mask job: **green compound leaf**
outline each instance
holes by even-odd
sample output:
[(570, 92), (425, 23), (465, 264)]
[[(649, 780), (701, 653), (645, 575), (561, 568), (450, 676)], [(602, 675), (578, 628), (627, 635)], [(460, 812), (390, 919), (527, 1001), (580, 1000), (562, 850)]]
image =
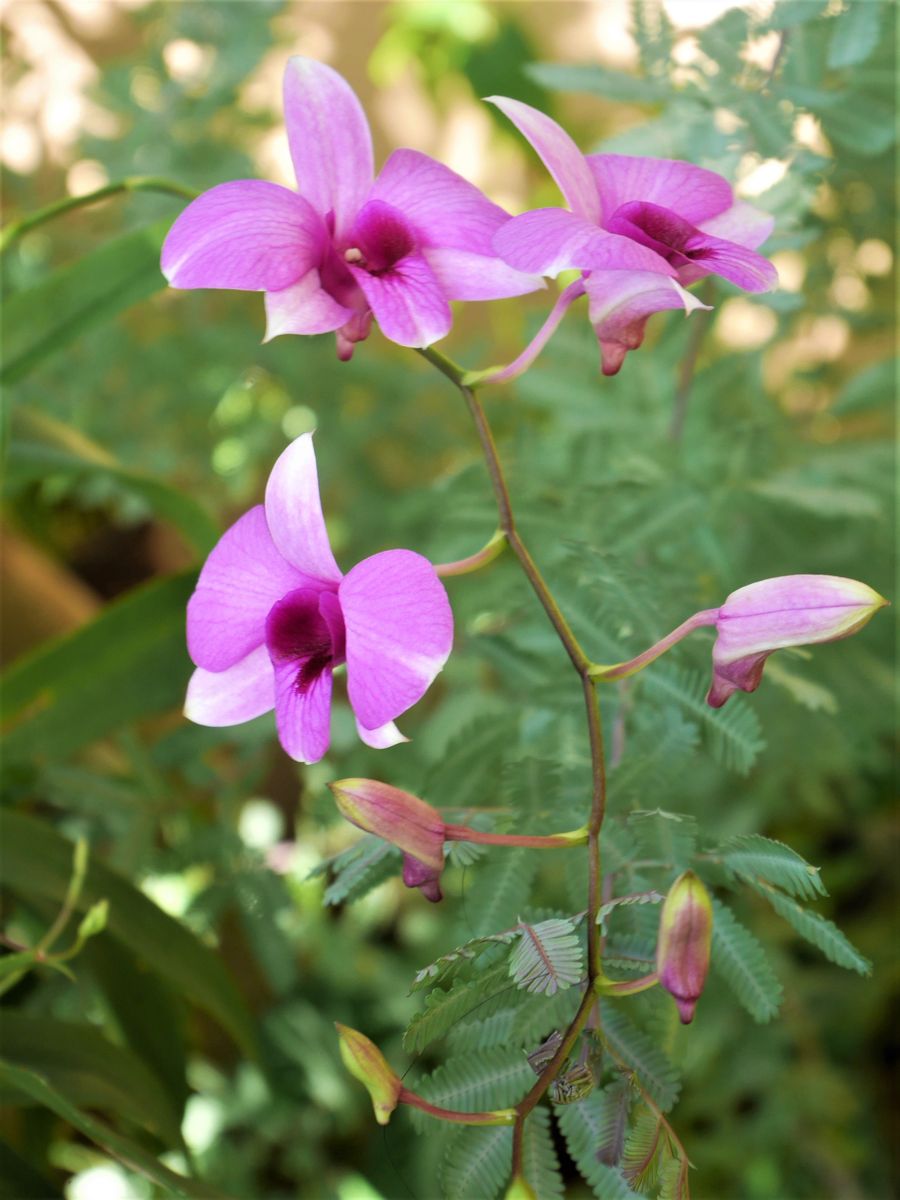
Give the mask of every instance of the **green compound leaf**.
[(579, 981), (583, 971), (583, 956), (581, 944), (572, 922), (564, 919), (551, 919), (534, 925), (523, 923), (520, 932), (520, 939), (509, 960), (509, 973), (519, 987), (536, 994), (551, 996)]
[(736, 704), (713, 710), (706, 702), (707, 683), (697, 672), (664, 666), (646, 674), (646, 685), (648, 689), (678, 702), (699, 721), (709, 738), (711, 750), (721, 764), (741, 775), (746, 775), (765, 746), (760, 720), (751, 706)]
[[(215, 1017), (250, 1057), (256, 1054), (256, 1038), (252, 1022), (237, 988), (218, 956), (178, 921), (166, 914), (122, 876), (91, 858), (76, 908), (82, 914), (104, 897), (109, 903), (108, 932), (176, 987), (179, 992)], [(4, 850), (0, 872), (3, 885), (24, 896), (62, 902), (68, 888), (73, 845), (45, 823), (16, 812), (4, 810), (0, 816), (0, 833)]]
[(872, 973), (872, 962), (858, 951), (834, 923), (819, 914), (804, 908), (795, 901), (767, 884), (757, 882), (752, 885), (793, 928), (805, 939), (817, 947), (832, 963), (866, 976)]
[(656, 860), (676, 868), (687, 865), (694, 856), (698, 835), (697, 821), (691, 816), (657, 809), (632, 812), (628, 818), (628, 828), (635, 838), (638, 849), (638, 857)]
[(778, 841), (761, 836), (752, 834), (734, 837), (717, 847), (727, 869), (738, 878), (751, 882), (757, 877), (776, 885), (791, 895), (805, 899), (811, 899), (818, 895), (827, 895), (817, 867), (813, 867), (791, 848)]
[(196, 573), (191, 571), (156, 580), (133, 591), (111, 605), (86, 626), (50, 642), (14, 663), (3, 677), (0, 710), (4, 724), (3, 751), (8, 761), (35, 757), (59, 759), (134, 720), (181, 705), (191, 668), (184, 642), (185, 607), (193, 589)]
[(711, 963), (713, 971), (725, 980), (741, 1004), (758, 1023), (765, 1023), (772, 1019), (779, 1010), (783, 989), (761, 945), (752, 933), (739, 923), (729, 907), (713, 897), (714, 912)]
[(12, 1090), (55, 1113), (128, 1168), (142, 1175), (164, 1189), (164, 1195), (186, 1200), (225, 1200), (224, 1195), (195, 1180), (176, 1175), (142, 1147), (119, 1134), (72, 1104), (37, 1073), (0, 1060), (0, 1088)]
[(512, 1143), (512, 1128), (499, 1126), (487, 1128), (470, 1127), (458, 1129), (447, 1148), (440, 1172), (441, 1192), (445, 1200), (494, 1200), (509, 1179)]
[(334, 873), (324, 893), (324, 904), (330, 906), (357, 900), (393, 876), (399, 875), (401, 868), (401, 856), (396, 847), (374, 835), (367, 835), (352, 846), (320, 864), (310, 872), (310, 878), (329, 871)]
[(680, 1081), (678, 1071), (646, 1033), (637, 1027), (625, 1013), (612, 1002), (605, 1002), (601, 1008), (602, 1038), (609, 1046), (615, 1058), (634, 1071), (643, 1087), (663, 1111), (668, 1111), (674, 1104), (680, 1091)]
[(479, 1017), (486, 1017), (509, 1003), (510, 993), (514, 993), (515, 985), (510, 983), (506, 965), (501, 963), (483, 972), (473, 980), (458, 982), (447, 991), (437, 988), (426, 996), (424, 1009), (412, 1019), (404, 1036), (404, 1047), (411, 1052), (419, 1052), (432, 1042), (443, 1036), (461, 1019), (476, 1012)]
[(524, 1177), (536, 1194), (538, 1200), (563, 1200), (565, 1190), (550, 1129), (550, 1113), (545, 1108), (536, 1108), (524, 1125), (522, 1166)]
[(466, 909), (472, 932), (477, 935), (484, 934), (513, 925), (527, 906), (531, 892), (531, 887), (537, 867), (537, 856), (532, 850), (517, 848), (492, 848), (476, 867), (472, 868), (475, 878), (466, 896)]
[(598, 95), (625, 102), (649, 104), (668, 98), (673, 92), (666, 82), (643, 78), (617, 70), (597, 65), (565, 65), (549, 63), (537, 63), (526, 66), (526, 74), (540, 84), (553, 91), (585, 93)]
[[(628, 1200), (636, 1195), (617, 1168), (605, 1161), (605, 1157), (613, 1148), (620, 1156), (624, 1143), (624, 1127), (616, 1136), (614, 1142), (610, 1143), (607, 1093), (613, 1088), (620, 1088), (623, 1084), (616, 1083), (600, 1092), (595, 1092), (581, 1102), (557, 1108), (555, 1114), (569, 1153), (598, 1200)], [(622, 1081), (625, 1088), (630, 1092), (628, 1081)]]
[(166, 286), (159, 265), (160, 248), (172, 221), (166, 218), (113, 239), (86, 257), (53, 272), (38, 284), (7, 299), (4, 316), (5, 364), (0, 374), (0, 381), (7, 383), (21, 379), (51, 355), (80, 336), (94, 325), (107, 320)]
[(472, 939), (440, 957), (417, 972), (410, 990), (417, 991), (429, 986), (439, 984), (444, 985), (460, 967), (472, 961), (490, 946), (498, 944), (510, 944), (520, 936), (521, 930), (518, 927)]

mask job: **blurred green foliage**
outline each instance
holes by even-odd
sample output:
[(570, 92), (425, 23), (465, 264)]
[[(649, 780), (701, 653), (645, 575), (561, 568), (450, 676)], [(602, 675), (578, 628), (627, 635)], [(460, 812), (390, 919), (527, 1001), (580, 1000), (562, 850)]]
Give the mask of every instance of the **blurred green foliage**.
[[(75, 979), (37, 967), (4, 995), (0, 1196), (102, 1195), (97, 1170), (118, 1160), (127, 1196), (370, 1197), (494, 1196), (505, 1181), (508, 1130), (428, 1130), (419, 1138), (404, 1111), (381, 1131), (362, 1091), (339, 1067), (333, 1020), (362, 1029), (433, 1098), (474, 1094), (491, 1106), (515, 1102), (530, 1078), (520, 1047), (571, 1016), (572, 996), (502, 998), (472, 1014), (463, 992), (484, 996), (484, 978), (463, 965), (423, 1006), (415, 973), (471, 938), (583, 908), (584, 877), (559, 855), (457, 847), (439, 910), (402, 891), (393, 852), (338, 823), (324, 782), (350, 774), (378, 776), (449, 808), (498, 809), (519, 828), (581, 823), (590, 779), (579, 694), (547, 622), (511, 561), (449, 583), (458, 628), (455, 652), (438, 685), (403, 724), (411, 743), (380, 755), (356, 742), (349, 706), (339, 702), (328, 760), (298, 769), (277, 750), (270, 718), (225, 731), (188, 726), (176, 711), (190, 667), (183, 644), (183, 604), (210, 538), (255, 499), (284, 441), (314, 426), (332, 542), (345, 562), (400, 544), (444, 562), (473, 552), (494, 530), (492, 501), (464, 410), (445, 381), (376, 334), (343, 366), (328, 339), (281, 339), (262, 347), (258, 296), (164, 292), (154, 255), (178, 200), (141, 193), (30, 231), (6, 256), (6, 521), (40, 556), (92, 586), (105, 603), (89, 625), (13, 658), (4, 682), (3, 934), (15, 945), (37, 945), (67, 891), (71, 839), (88, 837), (93, 851), (79, 910), (107, 898), (110, 921), (69, 964)], [(369, 69), (380, 87), (410, 71), (442, 114), (447, 81), (552, 107), (558, 91), (587, 94), (571, 127), (584, 148), (685, 157), (731, 177), (774, 159), (783, 167), (753, 201), (773, 212), (785, 288), (747, 302), (717, 282), (713, 318), (654, 318), (648, 342), (611, 381), (599, 378), (595, 338), (577, 307), (534, 368), (512, 388), (486, 392), (522, 529), (579, 636), (600, 661), (623, 659), (746, 581), (785, 573), (822, 572), (861, 578), (889, 596), (893, 313), (889, 272), (894, 210), (893, 7), (878, 0), (780, 0), (766, 19), (735, 8), (695, 32), (673, 27), (655, 0), (632, 4), (637, 70), (540, 62), (540, 26), (578, 16), (574, 6), (429, 3), (384, 6)], [(607, 865), (635, 891), (667, 878), (622, 873), (634, 847), (669, 864), (696, 861), (720, 897), (713, 975), (693, 1027), (674, 1026), (669, 999), (648, 992), (609, 1017), (619, 1052), (637, 1063), (651, 1045), (664, 1104), (694, 1164), (692, 1193), (701, 1200), (889, 1197), (894, 1093), (896, 811), (892, 791), (891, 621), (882, 615), (856, 639), (770, 661), (761, 691), (714, 713), (702, 701), (710, 645), (700, 634), (636, 679), (602, 694), (613, 767)], [(197, 188), (253, 173), (253, 146), (281, 117), (241, 103), (242, 87), (266, 55), (287, 56), (295, 5), (152, 2), (129, 17), (136, 35), (122, 54), (106, 56), (91, 98), (120, 122), (115, 137), (84, 136), (77, 150), (116, 177), (160, 173)], [(575, 1163), (602, 1197), (613, 1184), (589, 1151), (608, 1091), (532, 1124), (528, 1152), (542, 1195), (588, 1196)], [(450, 350), (473, 368), (514, 355), (550, 303), (540, 296), (461, 313)], [(772, 910), (760, 879), (800, 889), (792, 859), (760, 867), (758, 833), (787, 843), (822, 871), (825, 889), (793, 891), (810, 911), (837, 922), (876, 970), (868, 981), (825, 960), (866, 968), (824, 921)], [(6, 178), (9, 208), (28, 213), (63, 190), (54, 173)], [(657, 911), (634, 905), (609, 915), (611, 946), (646, 946)], [(200, 85), (172, 77), (164, 49), (180, 38), (209, 49), (211, 68)], [(531, 159), (536, 198), (557, 202)], [(666, 819), (634, 816), (659, 809), (682, 816), (676, 837)]]

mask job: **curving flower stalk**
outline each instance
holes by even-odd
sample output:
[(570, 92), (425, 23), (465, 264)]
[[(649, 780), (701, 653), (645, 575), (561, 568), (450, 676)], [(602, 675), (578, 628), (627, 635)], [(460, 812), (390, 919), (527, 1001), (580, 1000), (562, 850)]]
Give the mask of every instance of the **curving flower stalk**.
[(450, 1110), (433, 1104), (403, 1085), (401, 1080), (390, 1067), (380, 1050), (369, 1038), (357, 1031), (339, 1023), (334, 1023), (338, 1033), (340, 1057), (348, 1071), (369, 1090), (377, 1123), (386, 1125), (399, 1104), (406, 1104), (437, 1118), (451, 1123), (481, 1126), (512, 1125), (515, 1119), (515, 1109), (505, 1109), (470, 1112)]
[(553, 849), (585, 844), (589, 835), (586, 829), (551, 835), (524, 835), (487, 833), (461, 825), (444, 822), (439, 812), (417, 796), (382, 782), (366, 779), (346, 779), (328, 784), (341, 814), (355, 826), (394, 844), (403, 852), (403, 880), (407, 887), (418, 887), (425, 898), (434, 902), (442, 900), (439, 881), (444, 865), (445, 842), (460, 841), (541, 849)]
[(732, 592), (720, 608), (699, 611), (644, 652), (627, 661), (611, 665), (595, 665), (591, 670), (592, 678), (602, 681), (621, 680), (643, 669), (696, 628), (714, 626), (718, 634), (713, 648), (713, 677), (706, 701), (713, 707), (721, 707), (737, 689), (752, 693), (760, 685), (766, 658), (777, 649), (841, 640), (860, 630), (887, 601), (866, 584), (850, 579), (826, 575), (791, 575), (755, 582)]

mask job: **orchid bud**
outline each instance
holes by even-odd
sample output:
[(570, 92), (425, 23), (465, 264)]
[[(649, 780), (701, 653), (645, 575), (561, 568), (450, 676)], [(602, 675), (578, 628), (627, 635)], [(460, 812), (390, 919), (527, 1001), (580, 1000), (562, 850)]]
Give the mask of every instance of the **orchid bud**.
[(401, 1082), (373, 1042), (361, 1033), (339, 1023), (335, 1023), (339, 1038), (339, 1047), (342, 1060), (348, 1071), (366, 1087), (372, 1100), (376, 1121), (385, 1126), (400, 1100)]
[(418, 797), (387, 784), (367, 779), (346, 779), (328, 785), (332, 791), (341, 814), (351, 823), (392, 843), (402, 851), (404, 856), (403, 881), (409, 887), (419, 887), (428, 900), (437, 901), (441, 899), (439, 880), (444, 864), (443, 847), (446, 829), (438, 812)]
[(538, 1200), (537, 1194), (531, 1186), (522, 1175), (516, 1175), (511, 1182), (509, 1187), (504, 1197), (504, 1200)]
[(661, 910), (657, 949), (657, 970), (660, 985), (674, 996), (683, 1025), (692, 1021), (697, 1001), (703, 990), (710, 959), (713, 914), (710, 896), (701, 880), (691, 871), (686, 871), (671, 885)]
[(839, 640), (859, 630), (887, 601), (870, 587), (855, 580), (825, 575), (792, 575), (755, 582), (733, 592), (719, 610), (715, 620), (717, 637), (713, 650), (713, 680), (707, 698), (711, 706), (720, 708), (736, 689), (753, 692), (760, 684), (765, 661), (769, 654), (781, 648)]

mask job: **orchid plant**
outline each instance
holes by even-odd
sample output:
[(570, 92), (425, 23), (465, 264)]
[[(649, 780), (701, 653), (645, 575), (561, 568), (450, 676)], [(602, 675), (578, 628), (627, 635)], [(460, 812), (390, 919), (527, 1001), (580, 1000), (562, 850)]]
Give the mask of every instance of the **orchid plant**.
[[(578, 1146), (574, 1114), (584, 1107), (584, 1122), (613, 1120), (612, 1094), (629, 1135), (614, 1152), (600, 1135), (594, 1157), (573, 1152), (598, 1196), (619, 1198), (659, 1182), (666, 1197), (688, 1196), (688, 1156), (608, 1008), (658, 986), (672, 994), (682, 1023), (694, 1020), (715, 946), (715, 907), (707, 886), (692, 869), (674, 878), (668, 863), (655, 864), (665, 888), (632, 895), (611, 893), (601, 854), (607, 803), (607, 764), (598, 691), (641, 672), (695, 629), (715, 627), (709, 706), (722, 706), (736, 690), (755, 691), (772, 652), (844, 638), (859, 630), (886, 601), (864, 583), (831, 576), (799, 574), (742, 584), (720, 607), (701, 610), (641, 654), (612, 666), (598, 663), (581, 643), (517, 527), (504, 469), (477, 387), (511, 379), (528, 368), (575, 300), (586, 294), (606, 376), (616, 373), (642, 341), (648, 317), (664, 309), (708, 307), (688, 288), (711, 273), (750, 293), (774, 288), (777, 272), (758, 250), (772, 231), (773, 218), (736, 198), (727, 179), (689, 162), (614, 154), (582, 155), (566, 132), (541, 111), (509, 98), (492, 99), (537, 151), (568, 205), (510, 216), (450, 169), (413, 150), (395, 150), (373, 181), (371, 137), (363, 110), (348, 83), (325, 64), (291, 58), (284, 76), (285, 121), (299, 192), (256, 180), (221, 184), (195, 199), (174, 223), (163, 248), (162, 270), (175, 288), (227, 288), (265, 292), (266, 337), (336, 333), (338, 357), (346, 361), (376, 323), (388, 340), (417, 351), (456, 387), (471, 416), (497, 504), (497, 531), (483, 549), (456, 563), (434, 564), (413, 549), (383, 550), (342, 573), (332, 554), (320, 504), (312, 435), (304, 434), (287, 447), (271, 471), (263, 504), (251, 509), (225, 533), (207, 560), (188, 606), (187, 645), (195, 665), (184, 712), (200, 725), (235, 725), (274, 709), (280, 743), (298, 763), (318, 763), (328, 748), (333, 680), (342, 667), (360, 738), (370, 746), (386, 750), (405, 740), (393, 722), (424, 695), (451, 653), (454, 624), (442, 577), (478, 572), (506, 549), (515, 557), (573, 667), (584, 704), (591, 787), (580, 828), (566, 832), (512, 833), (458, 824), (423, 798), (376, 779), (345, 779), (329, 784), (345, 819), (403, 853), (403, 881), (436, 903), (450, 845), (555, 850), (587, 857), (586, 890), (582, 912), (491, 933), (437, 960), (416, 982), (431, 988), (427, 1013), (436, 1018), (461, 992), (450, 979), (460, 967), (508, 953), (513, 984), (548, 1001), (534, 1017), (522, 1064), (533, 1081), (499, 1108), (467, 1112), (407, 1089), (369, 1038), (338, 1023), (341, 1053), (349, 1071), (369, 1088), (380, 1124), (403, 1104), (450, 1124), (510, 1129), (508, 1197), (540, 1195), (526, 1152), (534, 1113), (548, 1098), (571, 1145)], [(508, 367), (468, 372), (433, 347), (451, 327), (450, 301), (520, 296), (571, 269), (577, 271), (529, 347)], [(662, 903), (651, 971), (634, 978), (627, 953), (609, 953), (608, 924), (619, 906)]]
[[(534, 1112), (548, 1098), (571, 1145), (578, 1145), (574, 1113), (599, 1122), (594, 1156), (573, 1153), (599, 1197), (629, 1196), (659, 1180), (662, 1196), (688, 1197), (688, 1156), (608, 1007), (659, 986), (673, 996), (682, 1023), (694, 1020), (715, 946), (715, 906), (704, 880), (691, 869), (675, 877), (665, 860), (655, 864), (665, 888), (617, 896), (604, 876), (601, 849), (607, 805), (607, 764), (598, 691), (641, 672), (695, 629), (715, 627), (709, 706), (721, 707), (734, 692), (759, 688), (766, 659), (777, 650), (837, 640), (858, 631), (886, 601), (863, 582), (804, 573), (742, 584), (719, 607), (702, 610), (629, 661), (604, 666), (583, 646), (518, 529), (501, 459), (477, 387), (519, 376), (533, 361), (574, 301), (586, 294), (605, 375), (617, 374), (656, 311), (707, 307), (689, 287), (711, 273), (748, 292), (768, 291), (778, 283), (774, 267), (758, 250), (772, 231), (773, 218), (736, 198), (727, 179), (689, 162), (614, 154), (582, 155), (566, 132), (545, 114), (512, 98), (492, 98), (539, 154), (567, 204), (511, 217), (455, 173), (415, 150), (395, 150), (373, 183), (371, 137), (360, 103), (346, 81), (322, 63), (293, 57), (284, 77), (285, 123), (300, 192), (257, 181), (223, 183), (195, 199), (175, 222), (163, 246), (162, 267), (171, 286), (264, 291), (267, 337), (335, 332), (339, 358), (348, 359), (376, 322), (387, 339), (415, 350), (455, 385), (471, 415), (496, 502), (498, 529), (482, 550), (459, 562), (434, 565), (415, 550), (383, 550), (342, 574), (332, 554), (321, 510), (312, 435), (304, 433), (283, 452), (269, 476), (264, 505), (251, 509), (224, 534), (205, 564), (188, 607), (188, 646), (195, 665), (184, 712), (196, 723), (238, 725), (274, 708), (281, 746), (297, 762), (316, 763), (327, 751), (333, 678), (342, 666), (360, 738), (384, 750), (405, 740), (393, 721), (422, 698), (451, 653), (454, 622), (442, 578), (479, 571), (506, 549), (516, 558), (574, 670), (584, 705), (591, 785), (580, 828), (566, 832), (512, 833), (456, 823), (426, 800), (378, 779), (345, 779), (329, 784), (345, 819), (403, 853), (403, 882), (437, 903), (450, 845), (555, 850), (587, 857), (586, 890), (582, 912), (487, 934), (437, 960), (416, 982), (432, 987), (425, 1015), (435, 1020), (461, 993), (449, 980), (461, 965), (507, 953), (514, 985), (546, 999), (521, 1060), (532, 1081), (500, 1108), (467, 1112), (408, 1089), (366, 1035), (337, 1024), (347, 1070), (367, 1086), (380, 1124), (405, 1104), (446, 1123), (510, 1129), (507, 1197), (540, 1195), (526, 1152)], [(577, 271), (529, 347), (506, 368), (466, 371), (433, 346), (451, 329), (450, 301), (520, 296), (569, 270)], [(618, 906), (662, 903), (650, 971), (635, 978), (626, 952), (609, 953), (608, 924)], [(632, 1133), (611, 1150), (599, 1128), (616, 1117)], [(793, 858), (787, 872), (798, 870), (797, 855), (771, 842), (774, 856)]]

